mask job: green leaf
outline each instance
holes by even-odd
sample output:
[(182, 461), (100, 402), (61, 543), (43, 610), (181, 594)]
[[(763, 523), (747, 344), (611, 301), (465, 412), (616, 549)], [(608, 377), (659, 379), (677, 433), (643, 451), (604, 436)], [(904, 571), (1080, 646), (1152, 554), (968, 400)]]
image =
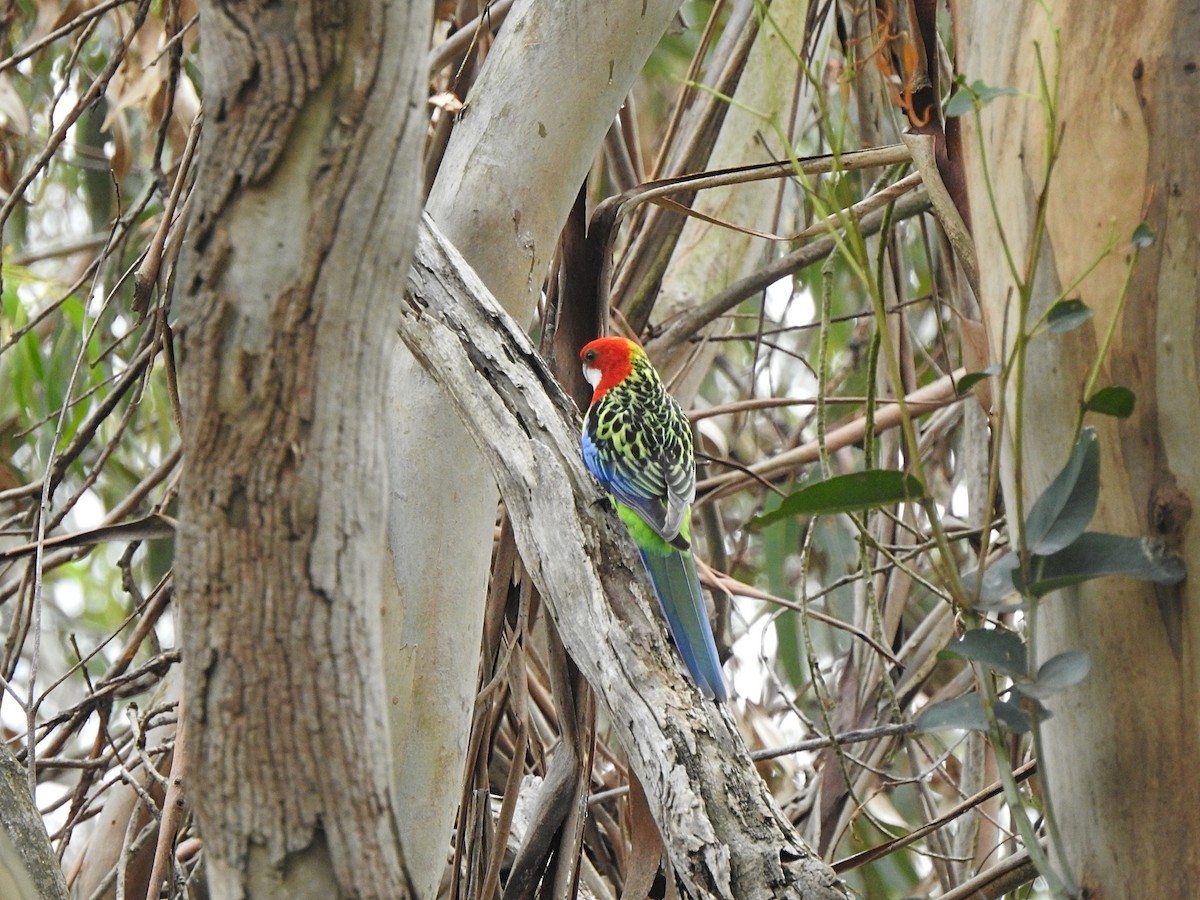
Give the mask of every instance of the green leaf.
[(991, 87), (978, 80), (967, 86), (964, 79), (959, 78), (958, 83), (958, 88), (944, 108), (944, 116), (949, 117), (959, 116), (971, 112), (976, 106), (982, 108), (1001, 96), (1016, 96), (1020, 94), (1015, 88), (1007, 87)]
[(996, 99), (1003, 96), (1019, 96), (1019, 92), (1016, 88), (1003, 86), (989, 86), (985, 84), (980, 80), (976, 80), (971, 86), (972, 91), (978, 99), (981, 107), (989, 104)]
[(1141, 222), (1135, 229), (1131, 238), (1131, 242), (1136, 249), (1143, 249), (1147, 248), (1153, 244), (1156, 235), (1147, 223)]
[(994, 364), (981, 371), (971, 372), (966, 374), (960, 378), (955, 386), (957, 395), (962, 396), (969, 392), (977, 383), (991, 376), (998, 374), (1002, 371), (1002, 367), (998, 364)]
[(993, 710), (997, 720), (1001, 727), (1013, 733), (1020, 734), (1027, 733), (1032, 727), (1029, 717), (1021, 707), (1015, 703), (1007, 701), (997, 701), (994, 705)]
[(918, 731), (927, 732), (949, 729), (984, 731), (990, 730), (979, 694), (972, 692), (950, 700), (927, 705), (918, 716), (915, 723)]
[[(1054, 590), (1103, 576), (1118, 575), (1164, 585), (1179, 584), (1187, 575), (1183, 559), (1160, 540), (1147, 537), (1132, 537), (1087, 531), (1067, 547), (1056, 553), (1031, 560), (1033, 579), (1027, 590), (1034, 596), (1041, 596)], [(1014, 581), (1020, 582), (1020, 571), (1014, 574)]]
[(974, 109), (975, 98), (969, 90), (960, 88), (954, 92), (945, 106), (943, 111), (946, 118), (950, 118), (960, 116), (970, 112)]
[[(792, 517), (762, 531), (763, 565), (761, 571), (765, 576), (768, 590), (777, 596), (788, 596), (793, 588), (786, 574), (787, 559), (802, 544), (806, 522)], [(792, 687), (798, 690), (805, 684), (808, 669), (799, 621), (800, 614), (794, 611), (782, 611), (774, 620), (774, 629), (777, 641), (775, 661), (781, 677)], [(769, 493), (764, 504), (768, 511), (776, 509), (781, 498)]]
[(1025, 521), (1025, 541), (1031, 552), (1043, 556), (1052, 554), (1070, 545), (1084, 532), (1095, 511), (1099, 487), (1099, 449), (1095, 430), (1090, 427), (1083, 429), (1066, 465), (1034, 503)]
[(1020, 637), (1010, 631), (998, 629), (974, 629), (967, 632), (958, 640), (948, 645), (946, 651), (966, 659), (977, 661), (998, 672), (1018, 677), (1027, 676), (1026, 648)]
[(760, 527), (788, 517), (804, 515), (812, 516), (825, 514), (858, 511), (901, 502), (921, 500), (926, 497), (925, 487), (915, 477), (896, 470), (870, 470), (835, 477), (804, 487), (784, 499), (777, 510), (766, 513), (751, 520), (750, 527)]
[(1094, 316), (1093, 311), (1077, 298), (1060, 301), (1050, 308), (1046, 315), (1047, 330), (1052, 333), (1064, 333), (1076, 329)]
[(1119, 386), (1111, 386), (1099, 390), (1086, 400), (1085, 405), (1086, 410), (1119, 418), (1128, 418), (1133, 412), (1136, 398), (1134, 392), (1127, 388)]
[[(977, 692), (972, 692), (954, 699), (926, 706), (918, 716), (915, 723), (918, 731), (927, 732), (950, 729), (981, 731), (990, 731), (988, 721), (980, 696)], [(1028, 717), (1016, 704), (1006, 701), (997, 701), (993, 707), (997, 722), (1006, 730), (1016, 733), (1025, 733), (1031, 728)]]
[[(985, 609), (1008, 604), (1004, 603), (1010, 595), (1017, 591), (1013, 573), (1019, 566), (1019, 559), (1015, 553), (1010, 552), (996, 560), (984, 570), (981, 585), (978, 590), (978, 599), (977, 608)], [(973, 596), (976, 592), (977, 570), (963, 576), (964, 587)]]
[(1019, 688), (1022, 693), (1034, 698), (1044, 698), (1081, 682), (1089, 674), (1091, 662), (1089, 654), (1083, 651), (1068, 651), (1056, 655), (1040, 666), (1035, 681), (1020, 684)]

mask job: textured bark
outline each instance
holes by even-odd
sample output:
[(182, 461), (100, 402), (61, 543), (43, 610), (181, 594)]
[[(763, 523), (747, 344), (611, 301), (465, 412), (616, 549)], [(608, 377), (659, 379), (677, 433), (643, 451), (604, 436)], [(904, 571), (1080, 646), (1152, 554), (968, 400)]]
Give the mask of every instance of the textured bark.
[[(1102, 480), (1095, 530), (1161, 536), (1183, 554), (1194, 577), (1177, 588), (1160, 589), (1108, 578), (1046, 599), (1037, 625), (1039, 657), (1079, 648), (1092, 655), (1089, 679), (1048, 702), (1055, 716), (1046, 724), (1044, 767), (1073, 872), (1092, 898), (1200, 896), (1200, 822), (1193, 809), (1200, 773), (1200, 679), (1199, 538), (1190, 517), (1200, 484), (1197, 307), (1200, 290), (1200, 9), (1195, 3), (1158, 0), (1147, 4), (966, 4), (963, 11), (960, 67), (969, 81), (1012, 86), (1037, 97), (1036, 40), (1053, 79), (1056, 28), (1062, 39), (1059, 121), (1063, 148), (1049, 188), (1046, 239), (1040, 255), (1033, 316), (1088, 268), (1112, 234), (1118, 247), (1072, 292), (1097, 312), (1092, 323), (1068, 335), (1040, 337), (1030, 345), (1026, 420), (1016, 424), (1024, 433), (1023, 494), (1027, 507), (1066, 459), (1083, 383), (1115, 314), (1125, 270), (1126, 241), (1142, 219), (1155, 231), (1155, 243), (1139, 254), (1128, 299), (1097, 386), (1123, 385), (1137, 393), (1137, 410), (1128, 421), (1094, 418), (1101, 438)], [(981, 176), (985, 165), (995, 185), (1001, 225), (1020, 266), (1030, 245), (1044, 159), (1046, 123), (1036, 100), (1004, 99), (983, 110), (983, 134), (967, 131), (972, 213), (981, 269), (981, 297), (994, 342), (1003, 334), (1011, 282)], [(1007, 480), (1008, 508), (1014, 509), (1016, 483), (1010, 470)]]
[[(460, 115), (428, 201), (427, 210), (510, 313), (524, 324), (530, 316), (561, 228), (605, 134), (635, 79), (679, 5), (679, 0), (518, 0), (508, 15)], [(387, 527), (395, 577), (388, 581), (384, 623), (390, 711), (398, 740), (394, 748), (401, 824), (421, 895), (431, 895), (441, 877), (460, 786), (474, 692), (497, 499), (494, 479), (441, 390), (399, 344), (388, 380), (390, 496)]]
[(187, 466), (182, 484), (178, 567), (189, 755), (189, 796), (203, 834), (212, 894), (221, 897), (402, 897), (411, 894), (394, 813), (379, 607), (385, 552), (383, 374), (397, 315), (395, 286), (403, 281), (416, 230), (425, 52), (432, 16), (430, 3), (381, 4), (362, 0), (347, 5), (291, 0), (283, 3), (207, 3), (202, 9), (207, 116), (189, 253), (181, 283), (183, 443)]
[(427, 219), (420, 238), (410, 284), (409, 309), (400, 326), (403, 340), (442, 385), (499, 482), (522, 559), (552, 615), (566, 647), (607, 708), (609, 718), (645, 791), (671, 860), (688, 896), (749, 899), (778, 897), (845, 898), (847, 894), (830, 869), (809, 851), (773, 802), (724, 706), (703, 700), (669, 648), (638, 576), (639, 564), (624, 530), (584, 468), (578, 452), (578, 414), (525, 336)]

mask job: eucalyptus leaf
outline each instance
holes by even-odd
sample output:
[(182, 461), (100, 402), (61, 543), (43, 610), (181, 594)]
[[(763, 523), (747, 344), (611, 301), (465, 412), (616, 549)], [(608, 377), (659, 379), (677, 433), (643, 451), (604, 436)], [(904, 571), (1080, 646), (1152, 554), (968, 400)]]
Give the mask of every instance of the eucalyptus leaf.
[(1089, 654), (1083, 651), (1066, 651), (1052, 657), (1040, 666), (1035, 681), (1020, 684), (1020, 692), (1035, 698), (1044, 698), (1081, 682), (1089, 674), (1091, 663)]
[(958, 396), (962, 396), (969, 392), (976, 384), (991, 376), (998, 374), (1002, 371), (1002, 367), (997, 364), (994, 364), (980, 371), (970, 372), (961, 377), (957, 382), (955, 386), (956, 392)]
[[(1051, 591), (1104, 576), (1119, 575), (1163, 585), (1179, 584), (1187, 575), (1183, 559), (1162, 541), (1146, 537), (1133, 537), (1093, 532), (1086, 532), (1069, 546), (1053, 554), (1031, 560), (1032, 581), (1027, 590), (1034, 596), (1041, 596)], [(1015, 582), (1020, 582), (1020, 574), (1017, 570), (1014, 575)]]
[(960, 88), (953, 94), (945, 105), (943, 110), (945, 118), (951, 118), (963, 115), (971, 112), (974, 107), (975, 102), (975, 98), (969, 90)]
[(946, 647), (946, 651), (966, 659), (977, 661), (998, 672), (1017, 677), (1027, 676), (1026, 649), (1024, 642), (1013, 632), (1000, 629), (974, 629), (967, 632), (960, 638)]
[(1084, 405), (1086, 410), (1119, 418), (1128, 418), (1134, 411), (1136, 397), (1133, 391), (1125, 387), (1119, 386), (1111, 386), (1099, 390), (1086, 400)]
[(1092, 310), (1079, 299), (1068, 299), (1060, 301), (1052, 306), (1046, 315), (1047, 330), (1052, 333), (1064, 333), (1074, 330), (1092, 318), (1094, 314)]
[(1007, 730), (1016, 734), (1024, 734), (1031, 730), (1032, 724), (1028, 715), (1018, 704), (1008, 701), (997, 701), (993, 708), (998, 723)]
[(1010, 552), (994, 561), (982, 572), (982, 584), (977, 587), (979, 576), (978, 569), (963, 575), (964, 586), (968, 593), (978, 597), (977, 608), (989, 608), (1003, 604), (1017, 589), (1013, 574), (1019, 565), (1019, 559), (1015, 553)]
[(943, 112), (945, 117), (949, 118), (959, 116), (971, 112), (976, 105), (981, 108), (1002, 96), (1016, 96), (1020, 93), (1013, 87), (995, 87), (986, 85), (982, 80), (977, 80), (967, 86), (965, 79), (961, 78), (958, 81), (958, 88), (945, 106)]
[[(950, 700), (932, 704), (924, 708), (917, 718), (915, 724), (918, 731), (926, 732), (953, 729), (989, 732), (990, 728), (980, 695), (976, 692), (972, 692)], [(1019, 706), (1009, 701), (998, 701), (992, 706), (997, 722), (1002, 728), (1015, 733), (1026, 733), (1031, 727), (1029, 718)]]
[(1099, 492), (1099, 448), (1095, 430), (1089, 427), (1083, 429), (1066, 465), (1034, 503), (1026, 519), (1025, 528), (1026, 545), (1032, 553), (1044, 556), (1052, 554), (1070, 545), (1084, 532), (1094, 513)]
[(895, 470), (869, 470), (835, 477), (806, 486), (784, 498), (777, 509), (754, 518), (750, 523), (751, 527), (761, 527), (786, 518), (803, 515), (809, 516), (858, 511), (901, 502), (922, 500), (927, 496), (924, 486), (914, 476)]
[(925, 707), (917, 717), (915, 724), (918, 731), (927, 732), (949, 729), (988, 731), (989, 725), (978, 693), (972, 692), (950, 700), (932, 704)]
[(981, 107), (989, 104), (996, 99), (1003, 96), (1019, 96), (1019, 92), (1016, 88), (1004, 86), (991, 86), (984, 84), (981, 80), (976, 80), (971, 87), (973, 92), (978, 99)]

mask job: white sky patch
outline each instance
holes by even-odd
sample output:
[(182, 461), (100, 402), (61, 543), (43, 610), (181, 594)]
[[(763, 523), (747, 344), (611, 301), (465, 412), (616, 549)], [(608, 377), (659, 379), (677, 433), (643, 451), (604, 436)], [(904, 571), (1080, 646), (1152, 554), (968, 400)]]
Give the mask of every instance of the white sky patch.
[(794, 281), (792, 275), (787, 275), (768, 286), (764, 293), (764, 309), (768, 318), (785, 327), (796, 327), (811, 324), (815, 317), (815, 303), (810, 291), (806, 288), (798, 292), (794, 291)]
[[(0, 703), (0, 724), (13, 735), (21, 735), (21, 741), (23, 746), (27, 723), (24, 711), (14, 700), (13, 695), (8, 689), (4, 689)], [(18, 661), (13, 677), (8, 684), (17, 697), (24, 703), (28, 700), (28, 689), (29, 667), (27, 662), (23, 659)]]
[(82, 530), (99, 527), (107, 513), (104, 504), (93, 491), (88, 490), (81, 495), (72, 510), (71, 516), (76, 528)]
[(815, 398), (817, 390), (817, 382), (807, 367), (799, 360), (785, 354), (776, 354), (774, 364), (776, 369), (775, 380), (783, 395), (795, 398)]
[[(763, 354), (769, 361), (769, 365), (763, 365), (761, 358), (756, 374), (755, 388), (757, 396), (786, 396), (798, 398), (810, 398), (816, 395), (816, 382), (807, 366), (794, 355), (783, 351), (764, 346)], [(793, 348), (796, 342), (784, 336), (767, 339), (772, 343)]]
[(806, 288), (797, 292), (792, 276), (788, 275), (774, 282), (766, 288), (763, 294), (764, 329), (766, 342), (773, 347), (763, 347), (768, 363), (763, 366), (763, 359), (759, 360), (755, 375), (755, 393), (761, 396), (770, 396), (780, 394), (792, 396), (809, 396), (812, 390), (808, 371), (802, 362), (779, 348), (796, 348), (800, 343), (797, 332), (778, 333), (780, 329), (794, 329), (812, 324), (816, 314), (814, 299)]
[[(44, 781), (37, 784), (36, 791), (36, 804), (39, 809), (45, 809), (68, 796), (74, 789), (70, 786), (54, 781)], [(65, 825), (70, 811), (71, 803), (61, 803), (57, 808), (43, 816), (43, 820), (49, 832), (53, 833)]]
[(172, 614), (165, 614), (159, 619), (155, 625), (155, 631), (160, 643), (164, 647), (173, 647), (177, 646), (176, 641), (175, 626)]
[(967, 487), (963, 484), (959, 484), (952, 492), (950, 503), (950, 510), (951, 514), (965, 521), (969, 521), (969, 505)]
[(36, 309), (46, 293), (44, 286), (38, 282), (27, 282), (16, 284), (17, 297), (27, 309), (32, 310)]
[(76, 91), (72, 89), (67, 89), (62, 92), (54, 108), (54, 124), (56, 125), (68, 117), (71, 112), (78, 103), (79, 97)]
[[(97, 282), (93, 285), (90, 301), (88, 305), (88, 315), (92, 318), (97, 318), (103, 313), (106, 296), (106, 287), (102, 282)], [(90, 322), (89, 322), (84, 326), (90, 328)]]
[(85, 609), (85, 600), (81, 582), (74, 578), (65, 578), (54, 582), (53, 586), (55, 603), (62, 615), (67, 618), (74, 619), (82, 615)]
[(734, 641), (732, 651), (737, 663), (733, 666), (732, 693), (737, 696), (757, 698), (761, 696), (766, 675), (763, 669), (763, 659), (772, 660), (777, 656), (778, 643), (773, 621), (770, 616), (761, 614), (761, 602), (735, 596), (735, 617), (748, 622), (747, 630)]

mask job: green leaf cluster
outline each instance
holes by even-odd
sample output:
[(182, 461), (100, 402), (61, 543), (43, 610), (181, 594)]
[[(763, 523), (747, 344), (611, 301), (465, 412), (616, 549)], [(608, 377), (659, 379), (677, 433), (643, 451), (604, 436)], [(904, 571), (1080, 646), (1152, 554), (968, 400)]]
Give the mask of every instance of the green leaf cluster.
[(1033, 505), (1025, 521), (1024, 533), (1027, 561), (1022, 565), (1019, 551), (1011, 551), (992, 563), (981, 576), (968, 576), (968, 588), (977, 594), (980, 609), (1004, 605), (1014, 592), (1029, 597), (1040, 597), (1050, 592), (1103, 576), (1120, 575), (1163, 585), (1179, 584), (1186, 575), (1182, 558), (1158, 539), (1086, 531), (1098, 501), (1100, 463), (1098, 441), (1094, 428), (1084, 428), (1066, 464)]
[[(1084, 680), (1090, 669), (1090, 658), (1086, 652), (1074, 650), (1058, 654), (1046, 661), (1030, 677), (1026, 644), (1017, 634), (1002, 628), (979, 628), (970, 630), (946, 649), (943, 654), (972, 661), (995, 673), (1011, 679), (1012, 686), (1006, 699), (999, 699), (992, 704), (992, 712), (998, 725), (1005, 730), (1019, 734), (1027, 732), (1033, 727), (1029, 712), (1035, 709), (1040, 720), (1048, 718), (1050, 713), (1039, 701)], [(989, 731), (990, 725), (983, 695), (972, 692), (949, 701), (928, 705), (917, 718), (917, 728), (924, 731), (951, 729)]]
[[(979, 608), (1017, 608), (1006, 601), (1015, 594), (1031, 601), (1052, 591), (1107, 575), (1120, 575), (1163, 585), (1178, 584), (1186, 575), (1182, 559), (1159, 540), (1086, 531), (1098, 503), (1100, 458), (1097, 434), (1091, 427), (1083, 429), (1064, 467), (1032, 505), (1024, 523), (1023, 539), (1026, 559), (1023, 566), (1020, 551), (1011, 551), (965, 580), (969, 589), (977, 593)], [(1090, 659), (1083, 651), (1068, 651), (1050, 658), (1032, 672), (1025, 642), (1016, 633), (1002, 628), (977, 628), (968, 631), (943, 652), (947, 655), (969, 660), (1012, 682), (1007, 698), (991, 702), (989, 714), (987, 699), (977, 692), (926, 707), (916, 721), (921, 730), (957, 729), (989, 731), (993, 718), (997, 726), (1015, 733), (1025, 733), (1032, 727), (1031, 712), (1043, 720), (1050, 715), (1040, 700), (1079, 682), (1089, 673)]]

